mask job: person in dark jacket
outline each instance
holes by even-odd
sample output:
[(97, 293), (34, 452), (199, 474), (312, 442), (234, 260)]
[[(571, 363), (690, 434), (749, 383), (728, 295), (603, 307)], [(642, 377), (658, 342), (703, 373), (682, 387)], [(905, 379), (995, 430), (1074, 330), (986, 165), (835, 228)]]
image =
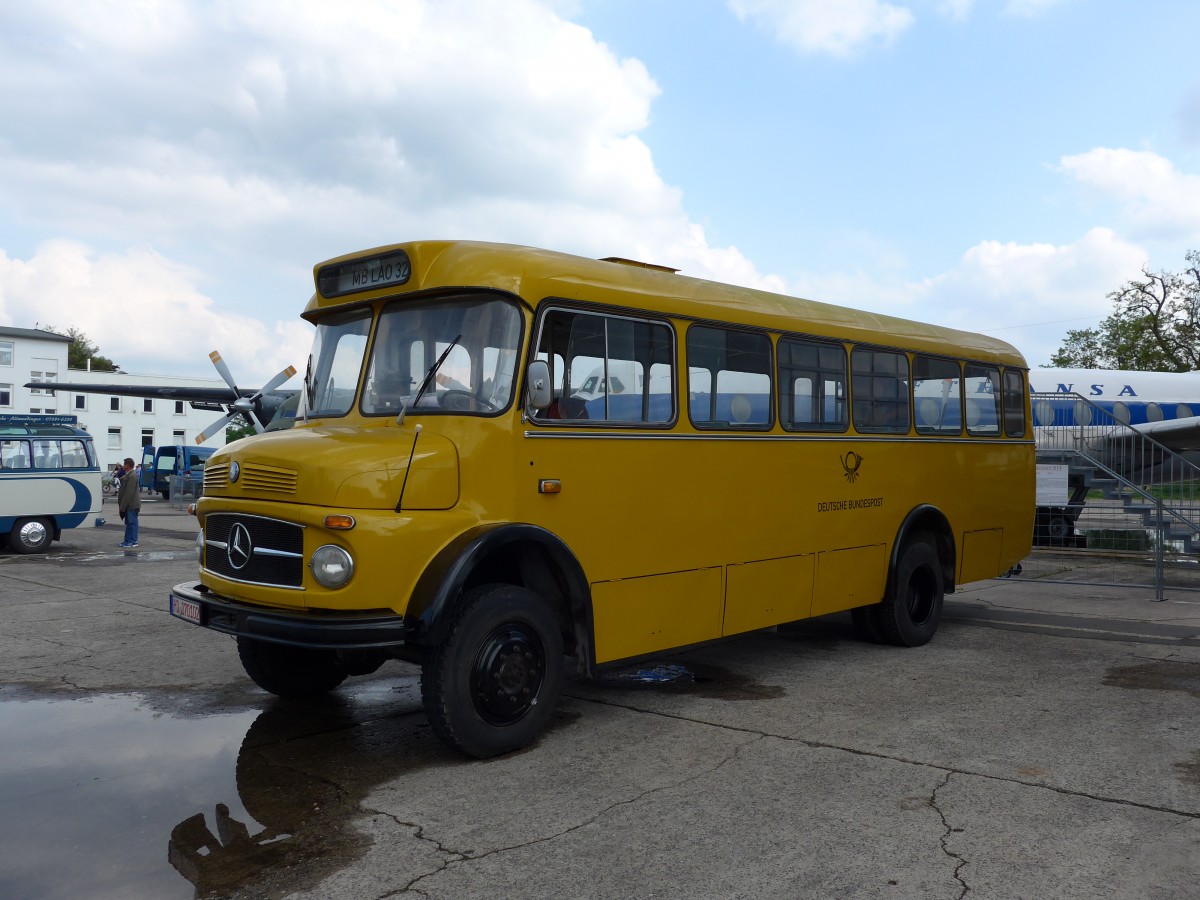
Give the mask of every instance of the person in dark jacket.
[(124, 461), (124, 474), (121, 479), (118, 494), (118, 510), (121, 517), (125, 522), (125, 529), (124, 540), (118, 545), (122, 548), (128, 549), (138, 547), (139, 517), (141, 505), (141, 500), (138, 487), (138, 478), (129, 476), (134, 468), (133, 459), (127, 457)]

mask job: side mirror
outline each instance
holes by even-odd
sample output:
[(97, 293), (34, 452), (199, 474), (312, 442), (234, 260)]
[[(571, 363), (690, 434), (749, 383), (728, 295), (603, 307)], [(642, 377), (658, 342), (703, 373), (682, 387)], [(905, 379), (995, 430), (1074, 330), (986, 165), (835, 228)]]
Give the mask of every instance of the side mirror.
[(530, 363), (527, 369), (526, 388), (526, 406), (535, 409), (542, 409), (548, 407), (552, 400), (550, 373), (547, 361), (537, 360)]

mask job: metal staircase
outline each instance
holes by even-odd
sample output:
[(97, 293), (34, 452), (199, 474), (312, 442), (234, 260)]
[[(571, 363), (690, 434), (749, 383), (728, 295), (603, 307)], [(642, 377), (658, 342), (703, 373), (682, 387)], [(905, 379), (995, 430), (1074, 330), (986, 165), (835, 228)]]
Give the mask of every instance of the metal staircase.
[[(1078, 394), (1032, 394), (1038, 463), (1068, 466), (1069, 496), (1065, 504), (1039, 508), (1036, 545), (1092, 549), (1094, 536), (1109, 532), (1134, 537), (1129, 550), (1154, 553), (1157, 587), (1161, 596), (1165, 559), (1192, 556), (1200, 545), (1200, 468), (1188, 458), (1172, 450)], [(1108, 542), (1105, 549), (1122, 549)]]

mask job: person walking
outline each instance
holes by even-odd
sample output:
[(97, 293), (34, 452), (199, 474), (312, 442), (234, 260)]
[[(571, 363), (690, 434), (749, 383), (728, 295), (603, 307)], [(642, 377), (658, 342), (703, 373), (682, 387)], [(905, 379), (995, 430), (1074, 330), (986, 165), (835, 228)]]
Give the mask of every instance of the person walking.
[(125, 529), (124, 540), (118, 545), (122, 548), (128, 549), (138, 547), (139, 527), (139, 519), (141, 504), (137, 477), (128, 477), (134, 468), (133, 459), (127, 457), (124, 461), (124, 475), (121, 479), (118, 494), (118, 510), (121, 517), (125, 522)]

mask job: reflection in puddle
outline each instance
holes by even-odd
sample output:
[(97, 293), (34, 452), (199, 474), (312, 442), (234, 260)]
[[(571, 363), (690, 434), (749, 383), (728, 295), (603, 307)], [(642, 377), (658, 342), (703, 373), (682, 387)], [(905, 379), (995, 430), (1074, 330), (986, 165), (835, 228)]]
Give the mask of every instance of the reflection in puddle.
[(376, 783), (422, 766), (461, 764), (431, 734), (420, 709), (416, 678), (377, 679), (315, 702), (290, 704), (271, 700), (271, 708), (213, 715), (187, 713), (188, 696), (102, 695), (86, 699), (32, 699), (11, 689), (0, 690), (0, 838), (0, 897), (220, 897), (240, 890), (259, 895), (301, 889), (355, 858), (369, 842), (351, 828), (360, 801)]
[(163, 840), (174, 824), (199, 808), (212, 807), (214, 797), (229, 798), (231, 816), (248, 818), (237, 797), (233, 771), (242, 738), (258, 713), (253, 711), (198, 718), (177, 718), (154, 711), (139, 696), (105, 695), (89, 699), (0, 701), (0, 810), (0, 897), (116, 897), (120, 896), (191, 897), (194, 891), (163, 860)]

